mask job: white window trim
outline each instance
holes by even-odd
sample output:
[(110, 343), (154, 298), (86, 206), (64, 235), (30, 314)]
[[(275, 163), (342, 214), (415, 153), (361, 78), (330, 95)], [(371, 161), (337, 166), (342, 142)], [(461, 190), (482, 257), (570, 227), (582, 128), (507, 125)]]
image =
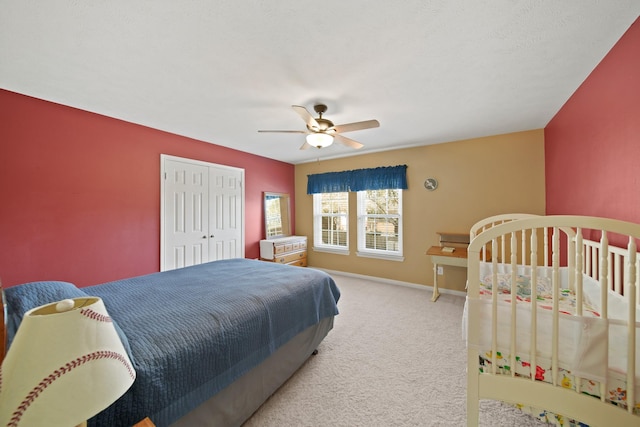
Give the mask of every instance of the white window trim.
[(339, 248), (331, 246), (315, 246), (314, 244), (313, 249), (315, 252), (319, 252), (335, 254), (340, 255), (348, 255), (350, 254), (350, 250), (348, 248), (344, 249)]
[(374, 258), (392, 261), (397, 261), (399, 262), (404, 261), (404, 255), (390, 254), (381, 253), (385, 251), (379, 250), (380, 253), (371, 251), (364, 252), (360, 251), (356, 252), (356, 255), (360, 257)]
[(399, 189), (399, 203), (398, 212), (399, 219), (398, 242), (399, 251), (389, 251), (378, 249), (362, 249), (365, 247), (366, 231), (364, 228), (364, 218), (367, 216), (363, 209), (366, 205), (364, 198), (365, 191), (357, 191), (357, 249), (356, 254), (360, 257), (364, 257), (373, 258), (396, 261), (404, 261), (403, 248), (403, 224), (404, 220), (403, 213), (403, 191)]

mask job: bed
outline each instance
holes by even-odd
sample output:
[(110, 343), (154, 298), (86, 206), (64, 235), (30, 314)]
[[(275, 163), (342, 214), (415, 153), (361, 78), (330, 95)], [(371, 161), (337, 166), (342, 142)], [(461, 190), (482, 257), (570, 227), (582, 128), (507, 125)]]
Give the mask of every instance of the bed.
[(640, 225), (611, 219), (579, 216), (539, 216), (523, 214), (506, 214), (480, 221), (472, 227), (468, 263), (468, 292), (463, 322), (468, 351), (467, 417), (469, 426), (478, 425), (479, 399), (499, 400), (512, 404), (552, 425), (625, 426), (640, 426), (640, 309), (637, 241), (640, 237)]
[(327, 274), (318, 270), (245, 259), (230, 259), (81, 288), (62, 282), (38, 282), (6, 288), (5, 297), (9, 341), (19, 324), (22, 314), (33, 307), (67, 298), (90, 295), (102, 299), (121, 336), (137, 374), (134, 384), (120, 399), (88, 422), (89, 426), (130, 426), (148, 417), (158, 426), (196, 426), (200, 425), (239, 426), (281, 385), (305, 362), (332, 328), (340, 293), (333, 279)]

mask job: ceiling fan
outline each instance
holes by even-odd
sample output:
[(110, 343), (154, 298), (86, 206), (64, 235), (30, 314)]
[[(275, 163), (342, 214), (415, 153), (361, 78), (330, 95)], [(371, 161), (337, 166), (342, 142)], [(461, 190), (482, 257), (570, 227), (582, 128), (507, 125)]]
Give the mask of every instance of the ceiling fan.
[(322, 117), (327, 110), (327, 106), (323, 104), (318, 104), (313, 107), (319, 118), (314, 118), (308, 110), (302, 106), (293, 105), (292, 107), (302, 118), (306, 124), (307, 130), (260, 130), (257, 132), (294, 133), (298, 133), (307, 134), (306, 141), (300, 148), (304, 150), (313, 147), (320, 149), (331, 145), (334, 141), (334, 139), (338, 142), (355, 149), (363, 148), (363, 144), (342, 135), (342, 133), (379, 127), (380, 123), (376, 120), (370, 120), (338, 125), (334, 125), (333, 122)]

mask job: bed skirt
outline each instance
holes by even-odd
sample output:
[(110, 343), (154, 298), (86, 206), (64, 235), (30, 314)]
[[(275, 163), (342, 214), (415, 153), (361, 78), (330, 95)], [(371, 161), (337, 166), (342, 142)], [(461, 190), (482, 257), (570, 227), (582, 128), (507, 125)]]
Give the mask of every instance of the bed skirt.
[(328, 317), (303, 331), (281, 347), (263, 362), (244, 375), (194, 410), (170, 426), (175, 427), (190, 427), (207, 426), (226, 427), (240, 426), (282, 385), (301, 367), (333, 327), (334, 317)]

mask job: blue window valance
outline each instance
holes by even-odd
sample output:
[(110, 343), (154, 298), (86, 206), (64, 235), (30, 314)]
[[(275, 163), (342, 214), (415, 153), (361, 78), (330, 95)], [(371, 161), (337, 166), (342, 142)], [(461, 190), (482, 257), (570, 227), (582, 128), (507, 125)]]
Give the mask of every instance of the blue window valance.
[(406, 174), (407, 165), (397, 165), (399, 166), (382, 167), (336, 172), (332, 172), (308, 175), (308, 179), (307, 194), (341, 192), (388, 189), (408, 189)]

